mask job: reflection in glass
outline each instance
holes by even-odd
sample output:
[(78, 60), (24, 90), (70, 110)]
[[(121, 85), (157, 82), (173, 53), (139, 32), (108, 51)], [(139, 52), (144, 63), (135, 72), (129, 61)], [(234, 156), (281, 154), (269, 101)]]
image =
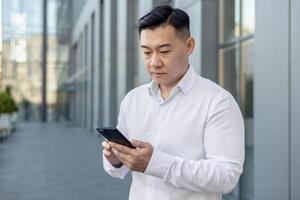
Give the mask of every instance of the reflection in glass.
[[(2, 57), (3, 85), (11, 87), (13, 95), (19, 105), (21, 119), (38, 121), (40, 117), (41, 92), (42, 82), (41, 84), (42, 42), (42, 10), (43, 0), (3, 0), (2, 19)], [(57, 19), (56, 14), (57, 4), (58, 0), (48, 0), (48, 24), (47, 81), (47, 88), (48, 118), (51, 122), (54, 117), (53, 115), (57, 98), (57, 81), (58, 74), (64, 74), (63, 69), (68, 65), (68, 50), (67, 45), (59, 45), (57, 41), (56, 28)]]
[(242, 35), (246, 35), (255, 33), (254, 32), (255, 26), (255, 0), (242, 0)]
[(219, 81), (220, 85), (230, 92), (235, 98), (237, 98), (238, 90), (238, 81), (237, 83), (238, 77), (238, 69), (237, 71), (238, 64), (237, 47), (235, 46), (231, 46), (229, 47), (220, 49), (219, 52)]
[(224, 43), (232, 40), (240, 35), (240, 0), (219, 0), (219, 43)]
[(22, 37), (18, 38), (11, 39), (10, 44), (11, 49), (10, 47), (11, 52), (10, 55), (10, 59), (15, 62), (26, 62), (27, 60), (27, 53), (26, 51), (27, 47), (27, 43), (25, 38), (20, 38)]
[(3, 19), (2, 23), (3, 39), (2, 44), (3, 48), (2, 54), (3, 74), (3, 83), (4, 87), (8, 86), (12, 89), (12, 93), (18, 104), (21, 104), (20, 109), (20, 113), (25, 120), (35, 120), (39, 118), (39, 105), (41, 101), (41, 96), (40, 92), (41, 84), (41, 40), (42, 42), (41, 35), (41, 19), (42, 17), (41, 12), (42, 0), (31, 1), (17, 0), (2, 0), (3, 11)]
[(245, 156), (244, 171), (238, 184), (234, 191), (227, 195), (222, 196), (224, 200), (249, 200), (253, 199), (254, 192), (253, 191), (253, 77), (254, 41), (253, 36), (255, 29), (255, 23), (254, 19), (255, 15), (255, 4), (254, 0), (219, 0), (219, 79), (219, 83), (235, 97), (240, 106), (243, 113), (245, 124), (245, 140), (246, 144), (245, 151), (246, 155)]
[(241, 199), (245, 199), (249, 200), (254, 199), (253, 182), (253, 70), (254, 60), (253, 62), (254, 56), (254, 40), (252, 39), (242, 43), (241, 48), (241, 102), (245, 123), (245, 132), (246, 152), (244, 170), (241, 180)]

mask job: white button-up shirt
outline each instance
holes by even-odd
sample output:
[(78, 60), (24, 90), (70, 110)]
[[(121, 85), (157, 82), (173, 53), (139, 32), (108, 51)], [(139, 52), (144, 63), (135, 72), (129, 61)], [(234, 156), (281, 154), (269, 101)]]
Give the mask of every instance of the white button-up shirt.
[[(121, 104), (117, 128), (130, 139), (136, 139), (152, 143), (154, 149), (151, 159), (144, 173), (132, 171), (132, 180), (129, 199), (133, 200), (220, 200), (223, 193), (228, 193), (235, 187), (242, 172), (244, 159), (244, 128), (243, 119), (239, 107), (231, 94), (214, 83), (197, 75), (191, 65), (185, 75), (171, 92), (170, 97), (165, 100), (161, 97), (159, 86), (153, 82), (134, 89), (127, 94)], [(103, 155), (104, 168), (112, 177), (124, 178), (129, 169), (125, 166), (114, 168)]]

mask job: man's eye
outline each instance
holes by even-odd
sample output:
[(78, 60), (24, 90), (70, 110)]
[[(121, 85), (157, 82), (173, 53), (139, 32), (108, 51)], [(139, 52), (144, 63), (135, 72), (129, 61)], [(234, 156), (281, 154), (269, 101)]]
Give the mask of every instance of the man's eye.
[(152, 53), (150, 52), (144, 52), (145, 55), (150, 55)]
[(169, 53), (171, 51), (160, 51), (160, 53), (165, 54)]

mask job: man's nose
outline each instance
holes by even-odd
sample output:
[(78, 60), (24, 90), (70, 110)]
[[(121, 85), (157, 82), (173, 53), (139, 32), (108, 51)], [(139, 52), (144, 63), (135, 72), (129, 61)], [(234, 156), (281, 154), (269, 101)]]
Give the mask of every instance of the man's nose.
[(150, 66), (154, 68), (157, 68), (162, 66), (162, 62), (160, 56), (157, 54), (153, 54), (153, 55), (150, 62)]

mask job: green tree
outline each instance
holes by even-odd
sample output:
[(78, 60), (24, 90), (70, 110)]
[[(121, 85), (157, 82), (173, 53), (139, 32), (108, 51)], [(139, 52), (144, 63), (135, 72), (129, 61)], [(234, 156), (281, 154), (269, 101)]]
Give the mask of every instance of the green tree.
[(5, 91), (0, 91), (0, 113), (12, 113), (18, 110), (14, 100), (10, 94), (7, 91), (3, 92)]

